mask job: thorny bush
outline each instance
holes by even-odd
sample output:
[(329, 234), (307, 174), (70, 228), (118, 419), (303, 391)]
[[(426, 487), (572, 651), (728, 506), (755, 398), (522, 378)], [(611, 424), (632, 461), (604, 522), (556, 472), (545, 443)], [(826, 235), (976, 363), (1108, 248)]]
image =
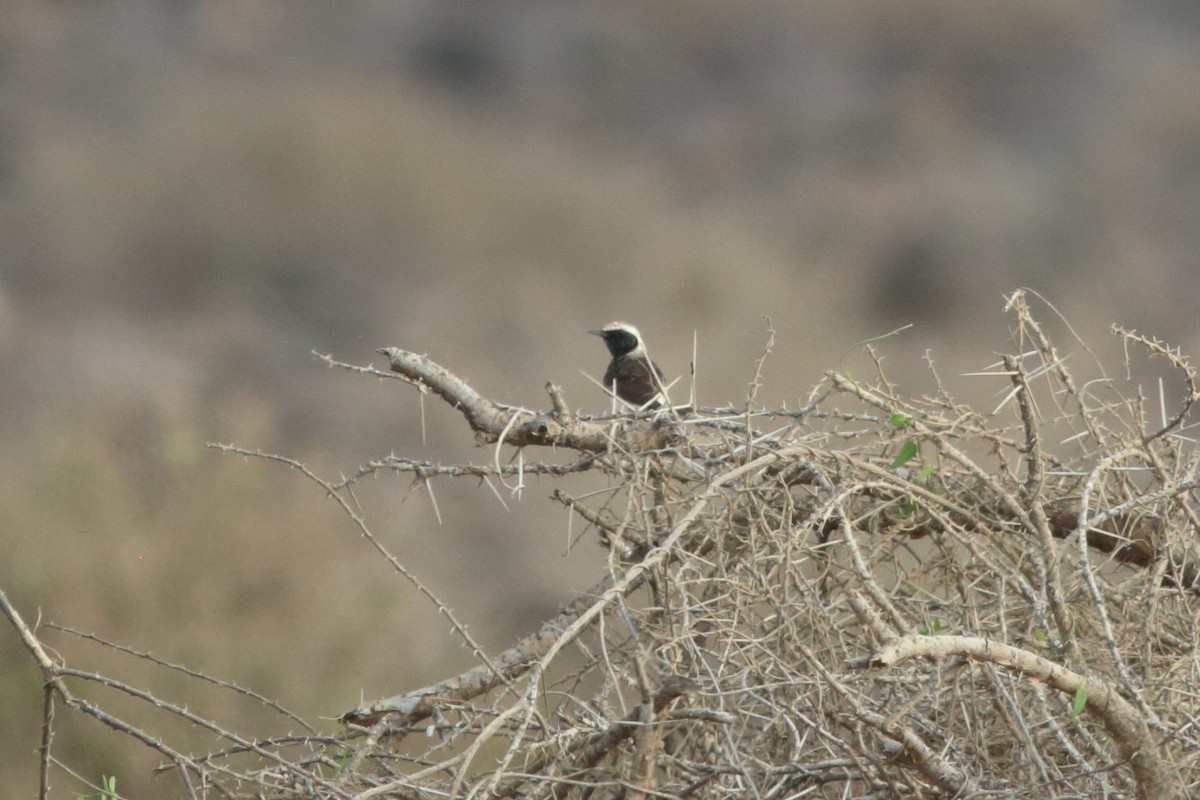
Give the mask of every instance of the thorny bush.
[[(389, 470), (427, 481), (591, 472), (603, 486), (584, 500), (556, 490), (553, 500), (570, 508), (607, 547), (607, 571), (593, 587), (504, 653), (488, 654), (440, 603), (479, 663), (464, 673), (345, 711), (338, 734), (260, 740), (194, 717), (227, 740), (221, 751), (187, 756), (149, 732), (134, 733), (169, 762), (193, 797), (362, 798), (652, 798), (1182, 797), (1200, 787), (1200, 661), (1198, 654), (1197, 452), (1184, 427), (1197, 393), (1195, 374), (1185, 358), (1153, 339), (1114, 327), (1129, 349), (1168, 361), (1184, 387), (1182, 403), (1155, 415), (1108, 380), (1078, 383), (1018, 292), (1010, 298), (1016, 353), (988, 369), (1008, 390), (998, 408), (984, 413), (956, 401), (940, 380), (933, 397), (905, 398), (879, 370), (870, 382), (830, 372), (798, 410), (687, 407), (586, 417), (574, 414), (553, 386), (550, 411), (534, 412), (493, 403), (428, 358), (396, 349), (383, 350), (395, 375), (459, 408), (480, 442), (522, 454), (506, 463), (439, 465), (394, 456), (369, 462), (352, 478), (329, 483), (291, 459), (222, 446), (297, 466), (334, 497), (393, 567), (427, 591), (374, 537), (349, 494), (360, 476)], [(127, 724), (74, 695), (70, 683), (109, 679), (76, 671), (49, 657), (5, 601), (57, 700), (122, 730)], [(573, 459), (535, 460), (542, 444), (573, 451)]]

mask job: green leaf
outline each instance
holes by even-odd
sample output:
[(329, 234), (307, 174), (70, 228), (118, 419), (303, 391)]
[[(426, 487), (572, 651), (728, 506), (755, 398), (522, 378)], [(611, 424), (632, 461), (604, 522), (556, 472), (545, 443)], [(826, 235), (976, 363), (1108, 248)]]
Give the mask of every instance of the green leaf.
[(919, 485), (924, 485), (932, 474), (934, 469), (933, 465), (927, 464), (920, 470), (913, 481)]
[(1082, 711), (1086, 704), (1088, 694), (1086, 685), (1081, 683), (1075, 693), (1074, 701), (1072, 705), (1072, 716), (1078, 716)]
[(892, 428), (899, 429), (904, 427), (912, 422), (912, 418), (909, 416), (899, 412), (892, 412), (889, 416), (889, 423)]
[(918, 452), (918, 443), (913, 439), (909, 439), (904, 442), (891, 464), (893, 469), (901, 466), (915, 457)]

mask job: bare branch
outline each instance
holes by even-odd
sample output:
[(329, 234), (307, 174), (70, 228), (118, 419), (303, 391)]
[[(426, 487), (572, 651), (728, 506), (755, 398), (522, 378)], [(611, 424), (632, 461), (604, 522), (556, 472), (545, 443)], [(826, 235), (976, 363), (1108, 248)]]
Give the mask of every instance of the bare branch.
[[(609, 429), (580, 420), (504, 407), (480, 395), (465, 382), (425, 356), (394, 348), (382, 348), (377, 351), (387, 356), (392, 370), (427, 388), (464, 415), (480, 443), (492, 443), (502, 439), (505, 444), (519, 447), (532, 445), (565, 447), (585, 452), (604, 452), (610, 448), (613, 439)], [(651, 450), (663, 446), (667, 438), (663, 428), (625, 430), (626, 445), (635, 450)]]
[(1113, 332), (1130, 342), (1141, 344), (1153, 354), (1166, 358), (1182, 375), (1186, 386), (1180, 409), (1156, 431), (1144, 434), (1143, 439), (1144, 444), (1161, 437), (1177, 428), (1188, 415), (1195, 404), (1200, 398), (1200, 391), (1197, 387), (1197, 374), (1195, 369), (1182, 354), (1156, 339), (1142, 335), (1114, 324)]
[(1138, 796), (1147, 800), (1180, 797), (1179, 788), (1163, 761), (1144, 720), (1137, 710), (1120, 695), (1116, 688), (1099, 678), (1084, 676), (1028, 651), (982, 638), (958, 636), (928, 636), (912, 634), (893, 641), (850, 666), (891, 667), (903, 661), (921, 657), (944, 657), (956, 655), (992, 663), (1024, 673), (1072, 697), (1081, 689), (1088, 691), (1084, 709), (1098, 717), (1118, 745), (1122, 755), (1131, 765), (1138, 782)]
[(524, 638), (494, 658), (497, 671), (482, 665), (432, 685), (409, 691), (387, 699), (371, 702), (344, 712), (338, 717), (343, 723), (366, 727), (375, 725), (390, 715), (396, 715), (389, 722), (395, 728), (410, 727), (427, 718), (438, 704), (450, 701), (467, 701), (478, 697), (504, 682), (516, 679), (529, 670), (552, 646), (565, 628), (576, 621), (595, 601), (595, 597), (611, 588), (611, 581), (606, 580), (563, 608), (559, 613), (542, 624), (536, 632)]
[[(1111, 380), (1100, 365), (1058, 349), (1018, 291), (1011, 296), (1015, 350), (966, 375), (1003, 398), (981, 412), (958, 400), (928, 352), (925, 361), (936, 391), (910, 398), (887, 372), (882, 345), (867, 348), (868, 380), (833, 371), (800, 393), (802, 408), (758, 408), (774, 333), (756, 364), (745, 407), (702, 406), (590, 415), (574, 412), (560, 388), (547, 383), (548, 410), (521, 409), (488, 397), (425, 356), (386, 348), (390, 372), (321, 359), (346, 372), (403, 381), (458, 410), (488, 456), (459, 464), (379, 453), (332, 481), (297, 459), (229, 445), (213, 446), (295, 469), (337, 504), (355, 532), (444, 616), (478, 663), (415, 689), (399, 674), (389, 696), (347, 709), (333, 733), (256, 736), (227, 730), (190, 704), (164, 701), (124, 680), (67, 666), (0, 600), (43, 675), (42, 785), (54, 764), (51, 711), (91, 715), (163, 755), (191, 795), (326, 800), (333, 797), (600, 799), (993, 796), (1173, 798), (1200, 794), (1200, 687), (1194, 637), (1195, 600), (1200, 591), (1200, 451), (1182, 422), (1196, 401), (1196, 381), (1186, 358), (1154, 339), (1116, 329), (1135, 354), (1167, 358), (1186, 383), (1182, 409), (1153, 432), (1143, 388)], [(373, 535), (362, 476), (397, 477), (411, 491), (465, 478), (483, 490), (481, 502), (520, 496), (534, 474), (549, 483), (569, 544), (595, 539), (607, 549), (592, 587), (495, 656), (453, 612), (453, 595), (437, 596)], [(190, 756), (151, 728), (131, 723), (73, 692), (81, 681), (115, 690), (221, 737), (221, 748)], [(77, 634), (145, 665), (232, 688), (231, 684), (89, 635)], [(530, 445), (567, 449), (538, 461)], [(261, 704), (266, 699), (239, 688), (233, 697)]]

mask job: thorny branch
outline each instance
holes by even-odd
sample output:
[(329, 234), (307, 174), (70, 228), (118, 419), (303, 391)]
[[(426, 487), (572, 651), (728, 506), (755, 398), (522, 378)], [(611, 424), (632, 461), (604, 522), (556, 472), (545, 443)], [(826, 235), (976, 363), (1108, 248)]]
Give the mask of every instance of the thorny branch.
[[(501, 441), (512, 446), (556, 446), (584, 452), (606, 452), (613, 444), (609, 428), (569, 417), (555, 410), (548, 413), (527, 411), (501, 405), (482, 396), (461, 379), (425, 356), (393, 348), (381, 348), (378, 352), (387, 356), (392, 370), (418, 385), (431, 391), (463, 414), (480, 444)], [(665, 443), (664, 429), (655, 427), (627, 429), (630, 439), (625, 445), (635, 451), (655, 450)]]
[[(1016, 317), (1016, 352), (974, 376), (1005, 396), (996, 410), (982, 413), (959, 401), (938, 375), (933, 398), (908, 399), (875, 361), (870, 382), (830, 372), (797, 410), (756, 408), (771, 342), (754, 366), (751, 397), (744, 406), (589, 416), (574, 412), (560, 388), (548, 384), (549, 410), (519, 409), (488, 398), (427, 356), (385, 347), (390, 373), (323, 359), (354, 374), (391, 375), (458, 410), (492, 458), (448, 465), (394, 455), (371, 458), (347, 478), (328, 482), (296, 460), (226, 445), (221, 448), (298, 468), (341, 506), (358, 532), (447, 616), (478, 662), (465, 672), (344, 711), (341, 741), (311, 735), (307, 756), (284, 759), (279, 738), (228, 735), (229, 749), (195, 758), (79, 699), (67, 681), (117, 682), (59, 664), (0, 594), (0, 603), (44, 673), (49, 695), (155, 747), (188, 781), (205, 781), (223, 796), (403, 798), (838, 797), (961, 797), (1035, 793), (1048, 799), (1086, 796), (1175, 798), (1200, 791), (1200, 739), (1191, 731), (1200, 712), (1200, 654), (1193, 622), (1200, 597), (1200, 552), (1196, 540), (1200, 456), (1184, 432), (1198, 390), (1191, 363), (1165, 344), (1118, 328), (1117, 336), (1168, 362), (1182, 377), (1185, 397), (1156, 430), (1145, 425), (1141, 389), (1119, 393), (1113, 379), (1076, 374), (1031, 311), (1025, 292), (1015, 292), (1006, 306)], [(552, 494), (608, 552), (606, 575), (510, 648), (490, 656), (451, 611), (375, 539), (355, 491), (363, 476), (401, 474), (424, 486), (464, 478), (489, 483), (527, 474), (592, 481), (591, 491)], [(259, 759), (255, 770), (234, 765), (233, 750)], [(529, 458), (535, 447), (555, 447), (552, 459)], [(501, 448), (515, 448), (519, 456), (502, 464)]]

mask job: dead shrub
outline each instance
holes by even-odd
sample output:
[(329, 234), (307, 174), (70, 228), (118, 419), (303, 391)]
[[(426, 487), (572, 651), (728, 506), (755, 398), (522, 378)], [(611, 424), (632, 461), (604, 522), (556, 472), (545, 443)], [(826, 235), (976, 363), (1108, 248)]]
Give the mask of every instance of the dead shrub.
[[(904, 398), (880, 369), (870, 382), (830, 372), (799, 409), (739, 408), (690, 407), (585, 417), (575, 414), (552, 385), (548, 412), (517, 409), (489, 400), (427, 357), (387, 348), (392, 375), (457, 407), (492, 458), (484, 463), (441, 465), (392, 456), (369, 462), (349, 479), (328, 482), (294, 459), (221, 446), (296, 466), (339, 503), (362, 535), (443, 612), (479, 662), (467, 672), (345, 711), (339, 732), (266, 739), (227, 730), (196, 713), (121, 685), (122, 690), (218, 734), (227, 744), (214, 752), (190, 755), (81, 698), (72, 685), (115, 680), (68, 667), (48, 653), (6, 600), (5, 610), (45, 672), (47, 699), (91, 715), (157, 749), (193, 797), (415, 798), (702, 797), (1180, 797), (1200, 784), (1197, 646), (1197, 452), (1183, 424), (1198, 395), (1194, 370), (1182, 356), (1152, 338), (1114, 328), (1129, 350), (1168, 360), (1185, 389), (1172, 411), (1121, 395), (1114, 380), (1078, 382), (1017, 291), (1010, 299), (1017, 348), (987, 371), (1008, 388), (997, 409), (982, 412), (957, 401), (941, 381), (933, 397)], [(589, 472), (601, 478), (587, 496), (553, 493), (607, 549), (607, 570), (594, 587), (503, 653), (486, 653), (449, 609), (377, 541), (353, 494), (357, 480), (385, 471), (426, 484), (469, 477), (500, 491), (518, 489), (526, 476)]]

